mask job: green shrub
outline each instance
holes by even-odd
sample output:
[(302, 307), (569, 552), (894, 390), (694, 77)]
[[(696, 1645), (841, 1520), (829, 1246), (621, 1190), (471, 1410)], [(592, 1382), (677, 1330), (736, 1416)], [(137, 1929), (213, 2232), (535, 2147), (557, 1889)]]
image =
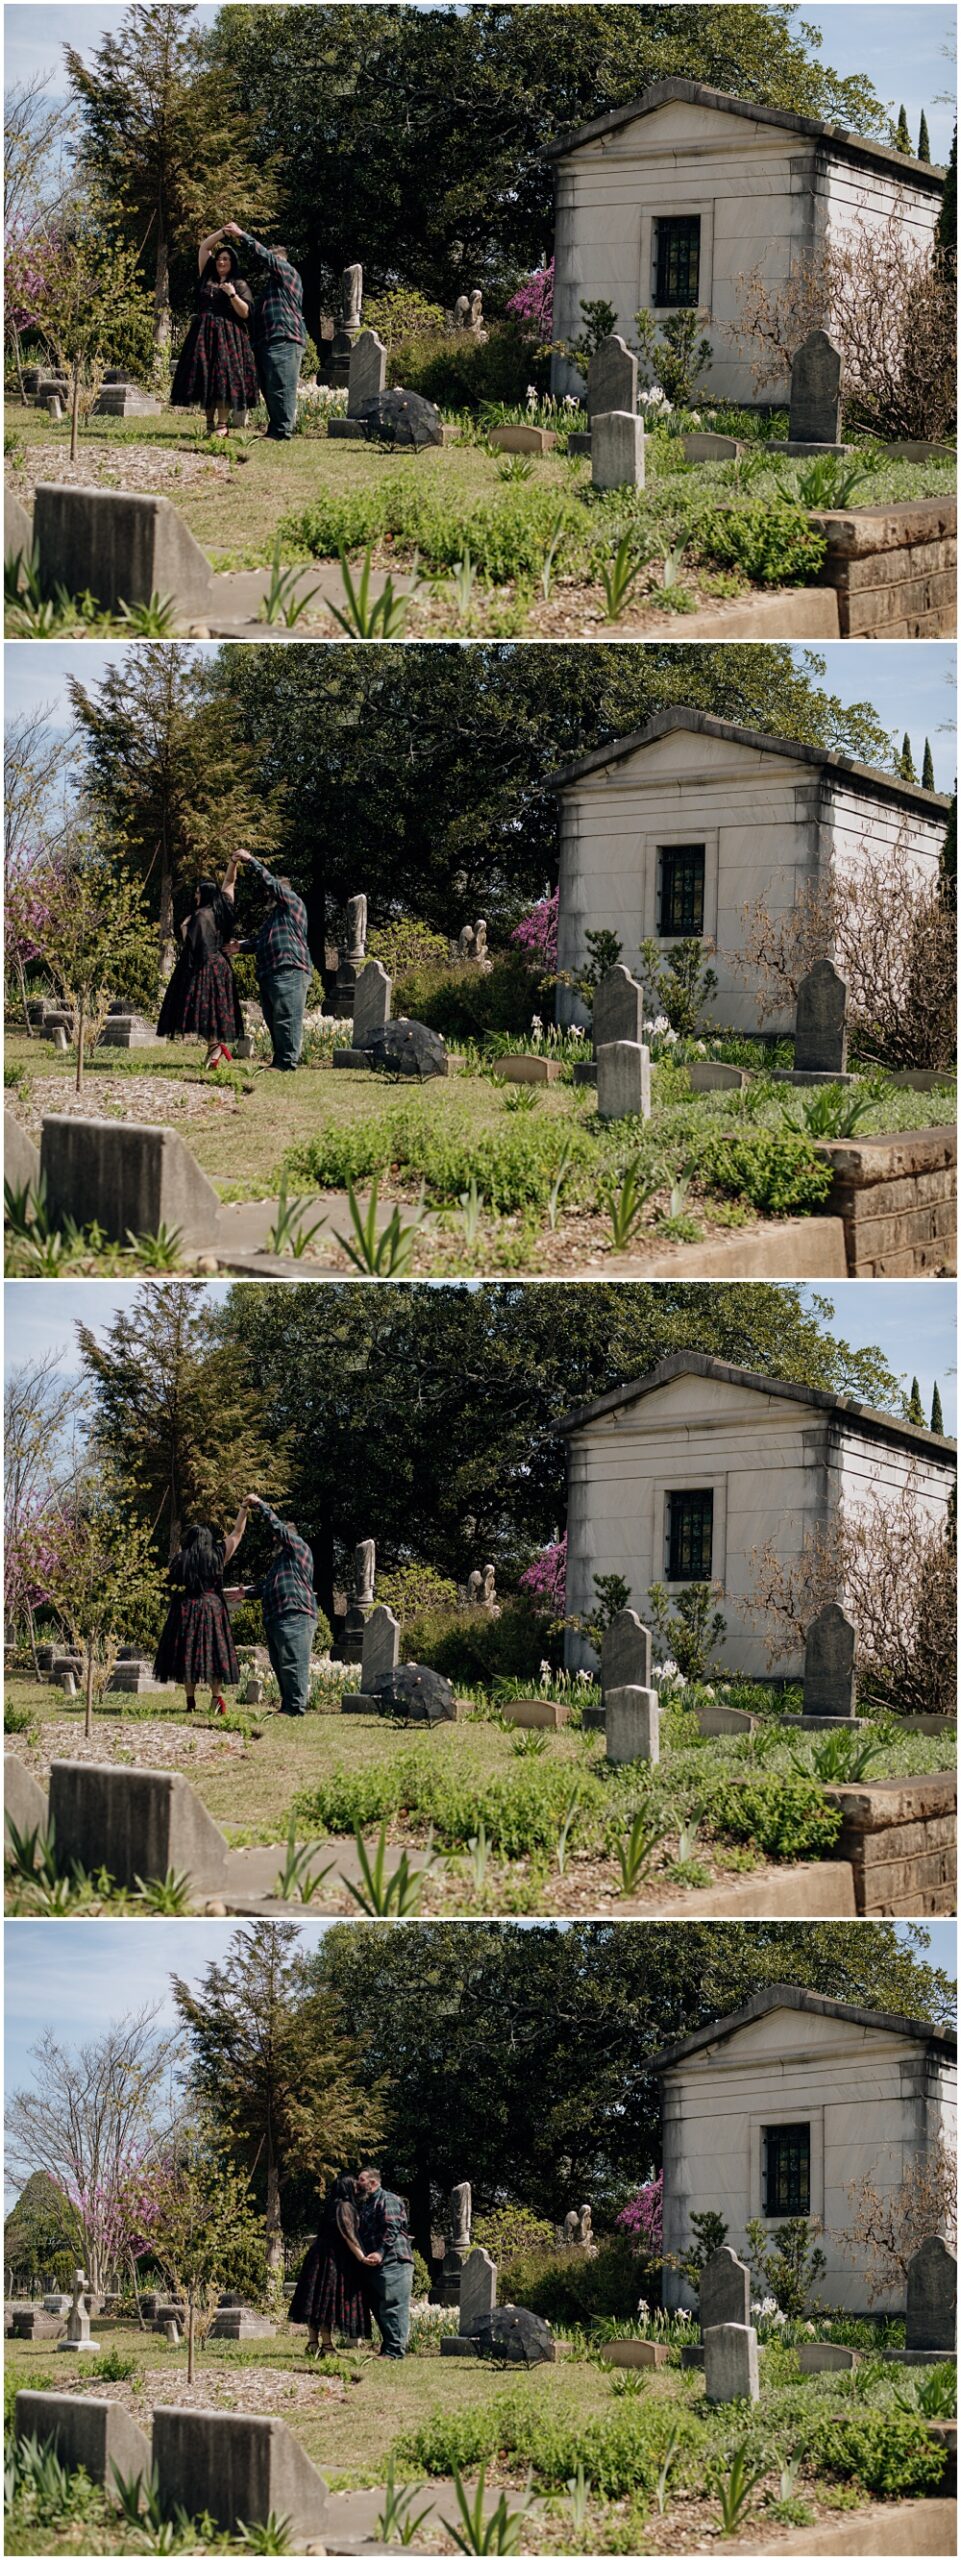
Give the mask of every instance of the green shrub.
[(720, 1593), (721, 1585), (712, 1583), (691, 1583), (675, 1594), (670, 1593), (666, 1585), (658, 1582), (650, 1586), (648, 1595), (651, 1623), (662, 1642), (666, 1657), (674, 1660), (685, 1680), (705, 1682), (711, 1674), (714, 1649), (724, 1638), (727, 1622), (722, 1612), (713, 1608), (713, 1603)]
[(11, 1698), (6, 1698), (4, 1705), (4, 1732), (9, 1734), (28, 1733), (34, 1729), (34, 1713), (26, 1705)]
[(473, 964), (452, 962), (448, 956), (400, 970), (395, 989), (395, 1010), (427, 1024), (449, 1042), (483, 1037), (486, 1032), (527, 1034), (539, 1000), (540, 978), (518, 952), (499, 955), (488, 972)]
[(398, 2460), (422, 2476), (439, 2477), (500, 2457), (521, 2468), (529, 2465), (540, 2488), (562, 2493), (581, 2467), (586, 2480), (605, 2498), (623, 2498), (638, 2492), (652, 2492), (672, 2434), (677, 2445), (697, 2442), (697, 2422), (691, 2412), (665, 2400), (626, 2400), (606, 2414), (585, 2420), (554, 2410), (528, 2388), (514, 2388), (468, 2410), (432, 2413), (422, 2424), (398, 2440), (395, 2450)]
[(138, 2359), (133, 2353), (125, 2353), (115, 2346), (110, 2346), (99, 2351), (92, 2371), (88, 2370), (88, 2378), (93, 2381), (122, 2381), (130, 2378), (138, 2369)]
[(452, 1118), (443, 1124), (434, 1119), (429, 1097), (420, 1097), (357, 1124), (323, 1126), (309, 1142), (296, 1144), (287, 1151), (282, 1168), (294, 1182), (336, 1188), (394, 1168), (424, 1182), (429, 1199), (436, 1205), (455, 1207), (474, 1179), (479, 1196), (496, 1212), (546, 1207), (561, 1164), (566, 1160), (568, 1174), (595, 1165), (595, 1149), (587, 1130), (555, 1118), (508, 1118), (501, 1127), (477, 1132)]
[(503, 2263), (501, 2288), (504, 2298), (530, 2309), (555, 2326), (587, 2326), (599, 2319), (629, 2320), (636, 2315), (639, 2281), (637, 2258), (624, 2234), (600, 2241), (594, 2258), (577, 2249), (543, 2245), (515, 2251)]
[(698, 556), (722, 565), (739, 568), (756, 584), (777, 586), (815, 581), (826, 554), (827, 535), (812, 522), (803, 508), (786, 500), (767, 499), (706, 508), (698, 512), (691, 534)]
[(771, 1778), (741, 1782), (723, 1782), (710, 1792), (704, 1812), (712, 1833), (739, 1842), (749, 1842), (770, 1858), (789, 1862), (827, 1855), (839, 1835), (842, 1821), (841, 1806), (826, 1797), (816, 1780), (800, 1776)]
[(420, 2252), (415, 2247), (412, 2251), (413, 2270), (412, 2299), (417, 2300), (425, 2300), (430, 2293), (431, 2277), (427, 2263)]
[(473, 2225), (473, 2244), (489, 2251), (501, 2267), (511, 2258), (526, 2250), (556, 2248), (554, 2225), (521, 2204), (511, 2203), (494, 2208), (489, 2214), (476, 2216)]
[(386, 926), (371, 928), (367, 941), (368, 958), (379, 960), (398, 984), (404, 971), (415, 971), (422, 966), (447, 968), (450, 960), (449, 939), (416, 917), (398, 917)]
[(692, 1168), (709, 1188), (724, 1195), (747, 1199), (762, 1215), (789, 1216), (817, 1209), (827, 1197), (834, 1179), (829, 1162), (817, 1154), (813, 1144), (804, 1134), (758, 1127), (749, 1133), (728, 1136), (708, 1131), (695, 1152)]
[(476, 499), (467, 507), (450, 499), (438, 483), (416, 475), (415, 463), (389, 467), (377, 481), (345, 491), (320, 490), (306, 509), (281, 521), (281, 537), (318, 558), (335, 557), (341, 546), (350, 552), (377, 544), (386, 533), (418, 552), (422, 567), (429, 570), (453, 569), (468, 548), (477, 573), (499, 583), (538, 576), (558, 533), (582, 540), (585, 516), (575, 497), (546, 484), (530, 482)]
[(711, 370), (711, 339), (701, 334), (697, 308), (676, 310), (659, 320), (649, 308), (636, 312), (635, 323), (638, 334), (641, 379), (646, 388), (652, 382), (660, 387), (673, 407), (691, 407), (697, 399), (703, 375)]
[(819, 2468), (858, 2482), (868, 2494), (880, 2499), (935, 2494), (948, 2460), (945, 2444), (929, 2436), (923, 2418), (906, 2411), (864, 2411), (850, 2417), (825, 2419), (810, 2450)]
[(315, 1824), (332, 1833), (350, 1833), (358, 1823), (364, 1830), (400, 1815), (425, 1828), (432, 1826), (440, 1848), (465, 1849), (483, 1823), (491, 1849), (509, 1859), (553, 1851), (576, 1785), (580, 1814), (575, 1817), (572, 1836), (577, 1838), (579, 1821), (599, 1817), (606, 1797), (602, 1784), (589, 1770), (572, 1771), (570, 1764), (544, 1757), (518, 1761), (506, 1772), (484, 1776), (461, 1775), (454, 1765), (433, 1758), (428, 1751), (409, 1750), (388, 1763), (372, 1763), (359, 1770), (338, 1769), (295, 1797), (293, 1809), (301, 1824)]
[(235, 1646), (245, 1647), (264, 1644), (264, 1629), (262, 1613), (259, 1602), (255, 1600), (244, 1600), (231, 1611), (231, 1627)]
[(499, 1678), (537, 1679), (544, 1649), (542, 1621), (527, 1602), (519, 1599), (503, 1602), (497, 1618), (478, 1607), (430, 1608), (419, 1610), (412, 1619), (405, 1639), (412, 1659), (424, 1661), (458, 1686), (489, 1687)]
[(778, 2307), (794, 2320), (807, 2317), (818, 2284), (826, 2271), (826, 2257), (815, 2241), (822, 2225), (804, 2216), (791, 2216), (781, 2222), (773, 2235), (769, 2235), (762, 2219), (754, 2218), (745, 2225), (755, 2283), (761, 2297), (770, 2293)]
[(386, 1572), (378, 1571), (377, 1588), (380, 1600), (398, 1616), (406, 1633), (407, 1627), (420, 1612), (453, 1610), (457, 1608), (457, 1587), (452, 1579), (439, 1573), (429, 1565), (418, 1562), (412, 1562)]
[(524, 402), (530, 380), (538, 381), (538, 367), (547, 388), (547, 359), (539, 350), (533, 350), (513, 323), (499, 320), (490, 327), (485, 344), (468, 331), (442, 329), (407, 336), (391, 350), (389, 379), (424, 395), (442, 409), (478, 411), (487, 403), (515, 404)]

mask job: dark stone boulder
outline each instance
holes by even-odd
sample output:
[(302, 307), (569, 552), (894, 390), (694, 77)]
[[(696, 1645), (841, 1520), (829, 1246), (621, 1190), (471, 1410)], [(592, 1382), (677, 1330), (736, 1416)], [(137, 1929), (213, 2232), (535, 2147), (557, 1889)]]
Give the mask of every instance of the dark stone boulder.
[(480, 2353), (498, 2361), (529, 2366), (556, 2361), (556, 2342), (549, 2326), (542, 2318), (526, 2309), (506, 2304), (474, 2323), (470, 2333)]
[(407, 1663), (375, 1680), (373, 1693), (380, 1700), (383, 1712), (392, 1712), (408, 1720), (429, 1722), (452, 1721), (455, 1717), (454, 1690), (445, 1678), (426, 1665)]
[(446, 1076), (449, 1072), (446, 1046), (441, 1036), (422, 1024), (402, 1017), (370, 1031), (363, 1043), (364, 1052), (372, 1066), (392, 1075), (425, 1079), (435, 1076)]
[(439, 410), (425, 397), (398, 387), (362, 399), (360, 415), (366, 439), (401, 449), (418, 450), (429, 445), (443, 445), (443, 425)]

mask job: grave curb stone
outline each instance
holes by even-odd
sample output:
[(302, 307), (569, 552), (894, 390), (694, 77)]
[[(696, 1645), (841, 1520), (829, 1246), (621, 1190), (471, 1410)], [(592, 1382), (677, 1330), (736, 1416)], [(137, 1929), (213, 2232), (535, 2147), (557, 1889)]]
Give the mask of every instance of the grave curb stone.
[(229, 2531), (241, 2524), (265, 2523), (271, 2513), (288, 2517), (295, 2546), (308, 2539), (323, 2539), (328, 2487), (282, 2419), (158, 2405), (153, 2412), (153, 2454), (162, 2506), (167, 2513), (180, 2504), (192, 2516), (208, 2512)]
[(208, 607), (214, 592), (213, 572), (201, 548), (186, 528), (169, 497), (40, 483), (35, 489), (34, 528), (42, 593), (50, 596), (61, 583), (72, 597), (90, 590), (103, 609), (115, 612), (124, 604), (148, 604), (154, 594), (172, 597), (181, 619)]
[(73, 1860), (86, 1870), (104, 1865), (120, 1886), (133, 1887), (137, 1878), (162, 1880), (171, 1868), (186, 1872), (193, 1886), (211, 1888), (226, 1880), (228, 1844), (182, 1772), (56, 1760), (51, 1764), (49, 1803), (59, 1869), (68, 1873)]
[(40, 1153), (9, 1108), (4, 1108), (4, 1137), (3, 1141), (4, 1181), (15, 1191), (22, 1191), (28, 1188), (36, 1194), (40, 1176)]
[(151, 2458), (147, 2437), (121, 2404), (77, 2393), (18, 2391), (15, 2406), (15, 2432), (18, 2440), (32, 2436), (41, 2442), (54, 2443), (65, 2466), (72, 2470), (81, 2468), (110, 2495), (114, 2495), (111, 2466), (115, 2464), (123, 2479), (149, 2478)]
[(177, 1131), (159, 1124), (126, 1124), (104, 1119), (49, 1116), (43, 1119), (40, 1160), (49, 1214), (55, 1225), (71, 1218), (81, 1227), (96, 1221), (110, 1240), (126, 1244), (128, 1232), (156, 1234), (161, 1226), (178, 1231), (185, 1247), (214, 1243), (220, 1214), (219, 1197)]

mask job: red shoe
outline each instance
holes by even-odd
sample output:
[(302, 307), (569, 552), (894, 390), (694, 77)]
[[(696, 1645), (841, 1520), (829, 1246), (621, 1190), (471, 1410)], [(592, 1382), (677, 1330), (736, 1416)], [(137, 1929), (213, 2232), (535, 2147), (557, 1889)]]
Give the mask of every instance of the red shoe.
[(214, 1712), (221, 1715), (226, 1715), (228, 1711), (226, 1702), (222, 1695), (218, 1694), (212, 1702)]

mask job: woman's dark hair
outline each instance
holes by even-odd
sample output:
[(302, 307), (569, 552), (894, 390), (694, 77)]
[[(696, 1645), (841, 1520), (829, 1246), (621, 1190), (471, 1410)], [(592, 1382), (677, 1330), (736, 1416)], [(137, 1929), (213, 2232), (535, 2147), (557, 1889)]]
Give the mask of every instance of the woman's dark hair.
[(340, 2173), (329, 2182), (324, 2196), (321, 2228), (326, 2233), (332, 2233), (336, 2227), (337, 2206), (345, 2203), (354, 2206), (356, 2201), (356, 2182), (352, 2175)]
[(186, 1592), (193, 1597), (211, 1587), (223, 1570), (223, 1551), (222, 1544), (210, 1527), (204, 1524), (195, 1524), (186, 1530), (178, 1555), (174, 1560)]
[(251, 298), (251, 290), (245, 278), (241, 275), (237, 255), (232, 246), (224, 241), (208, 260), (200, 278), (200, 285), (215, 285), (224, 281), (217, 273), (217, 262), (221, 255), (226, 254), (230, 260), (229, 276), (239, 293), (249, 302)]
[(222, 938), (227, 939), (234, 928), (234, 910), (231, 902), (227, 900), (217, 882), (210, 877), (203, 877), (197, 885), (196, 894), (198, 907), (211, 909), (217, 929)]

